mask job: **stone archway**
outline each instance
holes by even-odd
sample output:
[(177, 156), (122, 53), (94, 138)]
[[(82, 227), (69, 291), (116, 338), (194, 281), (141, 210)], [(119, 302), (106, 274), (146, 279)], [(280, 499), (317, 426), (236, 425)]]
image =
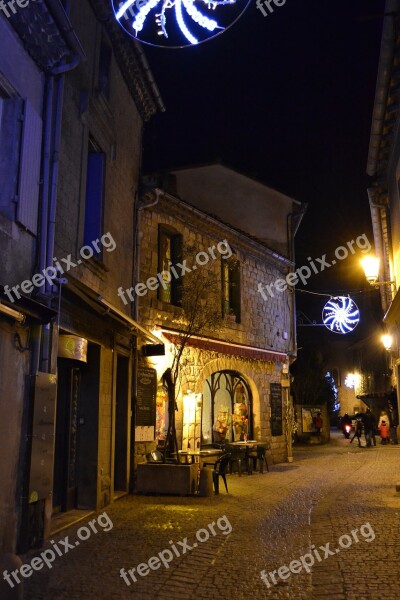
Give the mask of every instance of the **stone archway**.
[(230, 357), (220, 357), (209, 361), (201, 370), (198, 375), (195, 384), (195, 392), (201, 394), (208, 378), (214, 373), (221, 371), (228, 371), (237, 372), (245, 381), (250, 390), (252, 400), (253, 428), (254, 433), (258, 431), (261, 425), (261, 406), (259, 390), (259, 386), (260, 382), (256, 383), (257, 373), (252, 370), (246, 362)]

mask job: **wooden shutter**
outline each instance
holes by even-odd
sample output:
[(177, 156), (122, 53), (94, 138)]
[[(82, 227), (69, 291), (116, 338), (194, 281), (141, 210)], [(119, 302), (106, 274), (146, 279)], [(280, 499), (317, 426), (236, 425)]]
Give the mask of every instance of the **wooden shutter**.
[(38, 220), (38, 210), (41, 160), (42, 134), (42, 119), (27, 99), (26, 99), (23, 122), (20, 167), (17, 212), (17, 221), (29, 231), (37, 236)]

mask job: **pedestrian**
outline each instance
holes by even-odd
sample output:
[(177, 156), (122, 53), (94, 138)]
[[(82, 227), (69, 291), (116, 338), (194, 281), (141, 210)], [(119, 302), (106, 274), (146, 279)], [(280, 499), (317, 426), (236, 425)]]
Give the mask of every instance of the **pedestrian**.
[(379, 420), (378, 423), (378, 429), (379, 429), (382, 423), (382, 421), (385, 421), (386, 425), (390, 428), (390, 420), (386, 410), (382, 410), (380, 414)]
[(381, 424), (379, 427), (380, 434), (381, 438), (381, 444), (387, 444), (389, 441), (390, 434), (390, 430), (388, 425), (385, 420), (382, 420)]
[(390, 421), (390, 425), (391, 443), (398, 445), (397, 429), (399, 425), (398, 405), (397, 400), (397, 394), (395, 388), (393, 387), (390, 397), (388, 401), (388, 412)]
[(364, 427), (364, 431), (366, 440), (366, 446), (371, 448), (372, 442), (375, 447), (376, 445), (375, 431), (376, 429), (376, 421), (374, 416), (370, 409), (368, 408), (365, 413), (363, 413), (362, 419)]
[(363, 426), (362, 422), (360, 418), (358, 418), (356, 422), (355, 431), (353, 436), (351, 440), (350, 441), (351, 444), (356, 436), (357, 438), (359, 447), (362, 447), (361, 442), (361, 438)]
[(316, 433), (318, 437), (321, 435), (321, 431), (323, 424), (323, 420), (320, 412), (319, 411), (315, 419), (314, 424), (316, 431)]

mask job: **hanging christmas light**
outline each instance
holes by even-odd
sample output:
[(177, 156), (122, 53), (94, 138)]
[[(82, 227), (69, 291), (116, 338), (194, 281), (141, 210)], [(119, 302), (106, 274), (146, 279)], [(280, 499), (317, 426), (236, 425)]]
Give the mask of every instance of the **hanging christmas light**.
[(334, 333), (345, 334), (352, 332), (357, 327), (360, 317), (359, 309), (353, 300), (349, 297), (340, 296), (331, 298), (325, 305), (322, 312), (322, 319), (325, 326)]
[[(234, 23), (241, 15), (249, 4), (250, 0), (124, 0), (111, 0), (116, 20), (127, 33), (136, 39), (145, 43), (158, 46), (179, 47), (194, 45), (207, 40), (224, 31)], [(207, 13), (213, 12), (213, 18), (208, 17)]]

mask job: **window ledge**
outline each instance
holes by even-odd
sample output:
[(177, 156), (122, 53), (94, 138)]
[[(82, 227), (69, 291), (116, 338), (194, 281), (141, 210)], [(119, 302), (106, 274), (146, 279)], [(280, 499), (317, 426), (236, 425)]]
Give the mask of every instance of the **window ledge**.
[(104, 279), (104, 275), (110, 271), (110, 269), (106, 267), (104, 263), (94, 257), (91, 258), (81, 262), (83, 263), (82, 264), (86, 266), (92, 273), (103, 279)]

